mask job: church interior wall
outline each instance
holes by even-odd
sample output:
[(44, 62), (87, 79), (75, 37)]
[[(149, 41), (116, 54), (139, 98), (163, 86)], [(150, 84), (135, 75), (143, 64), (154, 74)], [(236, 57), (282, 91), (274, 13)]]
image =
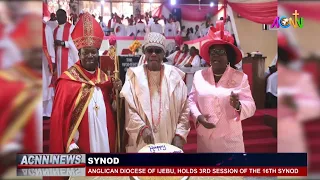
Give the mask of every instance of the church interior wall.
[(263, 30), (262, 28), (262, 24), (259, 24), (248, 20), (244, 18), (239, 18), (237, 17), (237, 13), (234, 12), (234, 17), (240, 41), (240, 46), (245, 56), (247, 52), (249, 52), (260, 51), (263, 55), (267, 57), (265, 61), (265, 68), (267, 69), (268, 67), (272, 62), (277, 52), (277, 31), (275, 30)]

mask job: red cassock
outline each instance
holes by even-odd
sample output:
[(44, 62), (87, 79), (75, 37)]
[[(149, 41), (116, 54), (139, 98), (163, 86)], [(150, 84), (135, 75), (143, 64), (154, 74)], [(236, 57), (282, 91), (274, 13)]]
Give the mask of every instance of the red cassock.
[[(29, 153), (33, 152), (34, 153), (39, 152), (39, 144), (33, 139), (36, 135), (35, 130), (35, 122), (36, 124), (35, 116), (36, 112), (35, 112), (37, 104), (41, 102), (39, 98), (41, 95), (41, 75), (27, 68), (24, 64), (20, 64), (9, 69), (5, 71), (1, 72), (0, 79), (0, 84), (2, 84), (0, 92), (0, 106), (1, 110), (0, 117), (0, 142), (1, 146), (13, 140), (18, 133), (23, 133), (23, 148), (22, 152)], [(29, 81), (25, 81), (26, 78)]]
[(88, 104), (91, 99), (94, 87), (96, 86), (100, 88), (103, 94), (106, 109), (107, 125), (106, 129), (108, 132), (110, 149), (111, 153), (115, 152), (116, 144), (116, 125), (113, 112), (112, 111), (110, 97), (111, 92), (113, 86), (110, 78), (98, 68), (97, 69), (94, 74), (90, 74), (82, 68), (79, 61), (67, 71), (61, 75), (57, 83), (56, 91), (50, 125), (50, 153), (66, 153), (69, 146), (74, 136), (75, 131), (78, 130), (79, 134), (79, 138), (76, 144), (77, 144), (83, 153), (90, 153), (89, 131), (88, 116)]
[[(0, 110), (0, 146), (1, 148), (5, 147), (8, 143), (14, 142), (18, 134), (21, 133), (23, 134), (23, 139), (21, 144), (23, 148), (19, 153), (39, 153), (40, 146), (40, 142), (35, 141), (35, 137), (37, 136), (36, 125), (36, 108), (41, 102), (42, 93), (41, 92), (41, 75), (27, 67), (23, 64), (19, 64), (9, 69), (0, 72)], [(0, 167), (0, 175), (5, 172), (8, 167)]]

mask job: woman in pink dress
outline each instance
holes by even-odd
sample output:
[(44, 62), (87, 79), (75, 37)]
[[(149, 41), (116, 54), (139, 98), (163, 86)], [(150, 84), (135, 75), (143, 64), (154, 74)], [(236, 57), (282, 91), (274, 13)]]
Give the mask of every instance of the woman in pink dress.
[(256, 108), (255, 103), (252, 97), (247, 75), (235, 69), (235, 65), (241, 60), (242, 56), (240, 50), (233, 45), (234, 38), (227, 31), (219, 31), (215, 32), (211, 28), (207, 34), (211, 39), (204, 44), (201, 48), (201, 56), (211, 64), (211, 66), (203, 70), (195, 72), (193, 86), (189, 96), (189, 102), (192, 118), (196, 126), (197, 132), (197, 152), (216, 152), (220, 153), (227, 152), (245, 152), (243, 138), (243, 133), (241, 121), (250, 117), (255, 113)]

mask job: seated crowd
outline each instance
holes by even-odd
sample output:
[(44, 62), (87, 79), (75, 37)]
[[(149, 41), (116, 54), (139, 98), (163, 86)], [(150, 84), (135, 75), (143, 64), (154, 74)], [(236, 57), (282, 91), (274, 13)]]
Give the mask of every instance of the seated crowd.
[(135, 17), (132, 15), (129, 17), (124, 18), (124, 16), (118, 16), (115, 12), (109, 21), (107, 25), (103, 22), (103, 18), (99, 16), (100, 24), (106, 35), (109, 35), (113, 33), (117, 36), (133, 36), (144, 37), (146, 33), (151, 32), (156, 32), (162, 34), (167, 37), (171, 37), (180, 36), (188, 38), (190, 40), (196, 39), (204, 36), (208, 33), (209, 25), (208, 25), (200, 30), (199, 25), (196, 25), (194, 32), (192, 27), (186, 29), (185, 26), (181, 26), (180, 22), (178, 21), (176, 16), (170, 14), (168, 18), (166, 18), (163, 16), (159, 17), (155, 16), (151, 16), (148, 12), (144, 15), (137, 16)]
[[(152, 16), (151, 13), (146, 12), (145, 15), (138, 15), (136, 16), (132, 15), (129, 17), (120, 16), (116, 13), (111, 13), (111, 19), (109, 19), (107, 23), (105, 23), (103, 17), (99, 15), (99, 23), (104, 32), (106, 36), (113, 34), (117, 36), (131, 36), (144, 37), (146, 33), (151, 32), (157, 32), (167, 37), (181, 36), (188, 40), (193, 40), (202, 37), (206, 36), (210, 27), (214, 25), (210, 18), (206, 18), (206, 21), (200, 25), (193, 27), (186, 28), (186, 26), (180, 24), (180, 22), (177, 17), (171, 14), (167, 18), (162, 15), (161, 17), (156, 16)], [(70, 15), (70, 20), (74, 25), (79, 21), (77, 15)], [(53, 17), (50, 21), (56, 21)], [(51, 17), (55, 15), (52, 13)], [(81, 16), (82, 14), (78, 15)]]

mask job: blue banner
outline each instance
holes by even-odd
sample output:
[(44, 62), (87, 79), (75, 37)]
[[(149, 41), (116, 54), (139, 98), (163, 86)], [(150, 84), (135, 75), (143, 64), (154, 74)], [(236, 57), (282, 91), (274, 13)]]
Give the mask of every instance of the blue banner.
[(157, 153), (147, 154), (141, 153), (139, 154), (86, 154), (86, 166), (145, 166), (175, 166), (179, 167), (184, 166), (200, 167), (207, 166), (247, 166), (245, 167), (253, 166), (257, 166), (288, 167), (307, 167), (307, 153), (276, 153), (272, 154), (262, 153), (247, 154), (239, 153), (209, 153), (189, 154), (171, 153), (167, 154), (163, 153)]

